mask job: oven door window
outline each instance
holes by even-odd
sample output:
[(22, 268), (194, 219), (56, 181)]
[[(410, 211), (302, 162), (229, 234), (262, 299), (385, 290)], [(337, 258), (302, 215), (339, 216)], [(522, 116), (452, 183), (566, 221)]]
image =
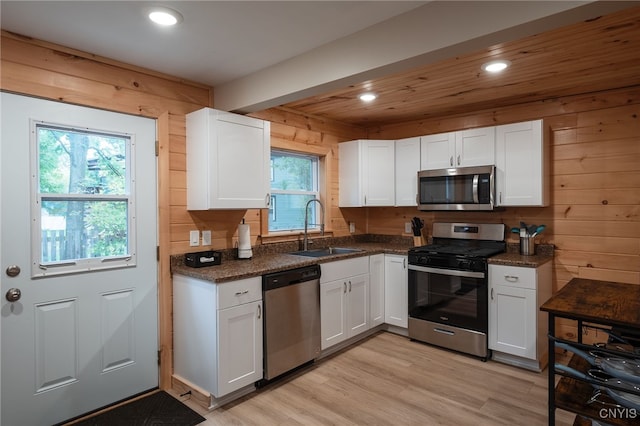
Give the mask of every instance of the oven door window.
[(426, 320), (481, 332), (487, 332), (487, 325), (488, 321), (487, 314), (487, 284), (485, 278), (475, 278), (409, 270), (409, 317)]

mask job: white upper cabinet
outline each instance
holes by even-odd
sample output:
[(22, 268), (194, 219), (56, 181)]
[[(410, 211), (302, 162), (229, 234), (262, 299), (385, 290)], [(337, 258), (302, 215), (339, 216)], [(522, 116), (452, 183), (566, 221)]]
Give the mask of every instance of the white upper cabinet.
[(386, 206), (393, 206), (395, 202), (395, 175), (394, 171), (395, 145), (394, 140), (355, 140), (339, 144), (339, 207)]
[(486, 165), (493, 165), (495, 160), (495, 127), (480, 128), (425, 136), (421, 137), (421, 148), (420, 161), (422, 170), (431, 170), (455, 167), (468, 167)]
[(270, 122), (209, 108), (205, 108), (186, 115), (187, 144), (187, 210), (268, 208), (270, 199)]
[(417, 174), (420, 169), (420, 137), (414, 137), (395, 141), (395, 206), (417, 206), (416, 200), (417, 192)]
[(542, 129), (542, 120), (533, 121), (496, 126), (496, 206), (545, 206), (549, 205), (550, 184), (548, 159), (549, 151), (547, 138), (545, 138)]

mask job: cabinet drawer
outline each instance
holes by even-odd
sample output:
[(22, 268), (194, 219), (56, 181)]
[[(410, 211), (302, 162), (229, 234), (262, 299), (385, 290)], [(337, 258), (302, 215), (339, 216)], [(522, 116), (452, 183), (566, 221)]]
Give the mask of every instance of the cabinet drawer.
[(492, 285), (503, 285), (531, 289), (536, 289), (536, 282), (537, 276), (535, 268), (519, 267), (500, 265), (495, 265), (489, 264), (489, 280)]
[(320, 283), (329, 282), (357, 275), (366, 274), (369, 272), (369, 256), (362, 256), (362, 257), (340, 260), (321, 264), (321, 274)]
[(218, 292), (218, 309), (222, 309), (243, 304), (248, 303), (262, 299), (262, 277), (254, 277), (225, 283), (217, 284)]

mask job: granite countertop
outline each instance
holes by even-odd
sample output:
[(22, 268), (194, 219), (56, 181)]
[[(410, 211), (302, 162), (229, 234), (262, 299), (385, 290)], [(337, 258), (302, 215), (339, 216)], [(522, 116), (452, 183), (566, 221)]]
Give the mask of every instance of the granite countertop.
[[(184, 255), (171, 256), (171, 274), (178, 274), (203, 280), (221, 283), (292, 269), (300, 267), (346, 259), (372, 255), (381, 253), (406, 255), (409, 248), (413, 246), (412, 238), (399, 240), (381, 241), (354, 241), (340, 242), (331, 246), (353, 248), (362, 250), (361, 252), (332, 255), (318, 258), (294, 255), (274, 250), (254, 250), (254, 256), (250, 259), (236, 259), (223, 256), (222, 264), (198, 268), (187, 267), (184, 263)], [(297, 250), (290, 249), (289, 252)]]
[(536, 245), (536, 254), (527, 256), (521, 255), (519, 252), (519, 244), (509, 243), (507, 246), (507, 252), (496, 255), (488, 259), (489, 264), (535, 268), (545, 263), (553, 260), (554, 252), (554, 246), (549, 244), (542, 244)]
[[(224, 250), (221, 264), (199, 268), (188, 267), (184, 263), (184, 255), (171, 255), (171, 274), (177, 274), (208, 281), (219, 283), (228, 282), (311, 265), (383, 253), (390, 254), (407, 255), (409, 248), (413, 247), (413, 237), (402, 237), (367, 235), (361, 236), (319, 240), (316, 248), (333, 247), (345, 247), (363, 250), (355, 253), (338, 254), (317, 258), (288, 254), (298, 250), (297, 243), (277, 244), (268, 244), (252, 248), (254, 256), (250, 259), (237, 259), (233, 257), (233, 250)], [(492, 264), (535, 268), (553, 259), (553, 245), (547, 245), (541, 244), (536, 246), (536, 255), (530, 256), (523, 256), (519, 254), (519, 244), (508, 243), (507, 252), (489, 258), (487, 263)]]

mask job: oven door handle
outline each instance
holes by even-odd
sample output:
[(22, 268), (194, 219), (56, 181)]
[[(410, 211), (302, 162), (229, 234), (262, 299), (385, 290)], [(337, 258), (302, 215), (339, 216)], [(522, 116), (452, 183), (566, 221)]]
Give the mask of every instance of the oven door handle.
[(408, 268), (410, 270), (421, 272), (431, 273), (443, 275), (464, 277), (475, 278), (485, 278), (485, 273), (483, 272), (462, 271), (449, 269), (434, 268), (414, 265), (410, 264)]

